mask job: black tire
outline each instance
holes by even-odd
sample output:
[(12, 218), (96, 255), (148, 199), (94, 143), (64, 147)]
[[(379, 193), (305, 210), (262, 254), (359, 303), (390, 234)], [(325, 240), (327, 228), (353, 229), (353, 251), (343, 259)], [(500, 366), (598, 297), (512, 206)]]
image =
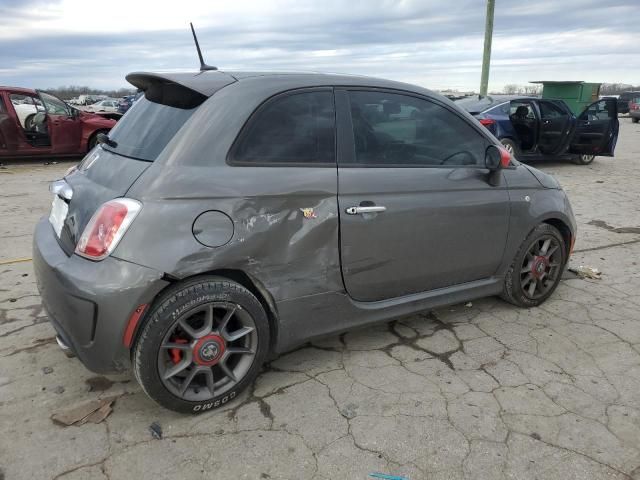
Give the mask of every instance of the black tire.
[(594, 160), (595, 159), (595, 155), (589, 155), (583, 154), (581, 155), (576, 155), (573, 160), (574, 163), (578, 165), (587, 165), (591, 164)]
[[(161, 406), (177, 412), (195, 414), (221, 407), (235, 398), (254, 381), (268, 353), (270, 334), (267, 316), (259, 300), (248, 290), (240, 284), (220, 277), (200, 277), (175, 285), (159, 296), (149, 311), (133, 348), (133, 368), (136, 378), (147, 395)], [(251, 333), (253, 352), (241, 353), (232, 357), (247, 358), (252, 354), (252, 360), (242, 360), (246, 365), (242, 377), (232, 379), (222, 375), (220, 382), (227, 380), (227, 390), (222, 389), (220, 394), (215, 394), (214, 381), (215, 373), (211, 374), (211, 389), (201, 380), (203, 384), (187, 382), (191, 372), (200, 369), (215, 370), (219, 365), (196, 365), (196, 353), (191, 353), (191, 345), (185, 347), (189, 352), (189, 358), (183, 358), (180, 362), (192, 363), (184, 370), (186, 378), (180, 383), (177, 375), (169, 380), (161, 378), (161, 369), (165, 372), (172, 369), (171, 357), (176, 352), (166, 346), (177, 340), (167, 337), (180, 329), (183, 321), (192, 312), (210, 308), (217, 304), (236, 305), (233, 315), (240, 314), (253, 322), (255, 334)], [(174, 380), (178, 383), (186, 384), (186, 392), (179, 396), (169, 382)], [(228, 354), (227, 358), (232, 358), (230, 343), (225, 343), (219, 350)], [(196, 400), (186, 398), (187, 394), (197, 396)], [(194, 336), (193, 341), (197, 347), (199, 341)], [(191, 375), (191, 382), (198, 377)], [(226, 336), (221, 332), (218, 338)], [(165, 354), (170, 357), (163, 360)], [(225, 360), (224, 354), (220, 363)]]
[(500, 140), (501, 144), (507, 149), (512, 156), (517, 158), (520, 153), (519, 147), (518, 146), (515, 141), (509, 138), (504, 138)]
[(99, 133), (103, 133), (101, 132), (95, 132), (90, 138), (88, 144), (88, 152), (90, 151), (96, 146), (97, 142), (97, 137)]
[(632, 123), (638, 123), (640, 121), (640, 117), (631, 117), (632, 119)]
[[(533, 229), (523, 242), (516, 255), (505, 277), (502, 297), (505, 301), (521, 307), (528, 308), (540, 305), (552, 294), (557, 287), (567, 262), (567, 249), (563, 238), (559, 231), (551, 225), (544, 223)], [(536, 282), (540, 281), (541, 285), (544, 285), (545, 291), (538, 294), (540, 295), (531, 294), (522, 286), (530, 287), (532, 282), (525, 283), (528, 276), (537, 275), (533, 270), (535, 266), (541, 267), (533, 261), (529, 265), (529, 258), (536, 244), (543, 243), (550, 238), (550, 244), (558, 247), (551, 256), (551, 265), (558, 263), (558, 265), (550, 268), (546, 277), (552, 281), (543, 283), (544, 277)], [(529, 274), (526, 268), (532, 268)]]

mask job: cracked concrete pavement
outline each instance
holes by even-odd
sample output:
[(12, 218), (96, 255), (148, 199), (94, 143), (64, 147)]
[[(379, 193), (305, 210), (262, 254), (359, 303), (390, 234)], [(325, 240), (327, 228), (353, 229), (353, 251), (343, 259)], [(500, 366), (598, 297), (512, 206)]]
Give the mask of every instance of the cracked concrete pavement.
[[(145, 396), (130, 375), (100, 379), (60, 352), (39, 300), (30, 261), (31, 232), (37, 219), (49, 210), (48, 182), (59, 177), (71, 163), (43, 166), (41, 162), (5, 166), (0, 172), (0, 479), (244, 478), (249, 479), (365, 479), (371, 471), (419, 479), (640, 479), (640, 186), (640, 127), (623, 118), (616, 159), (599, 158), (589, 167), (564, 162), (535, 165), (556, 175), (570, 195), (580, 229), (572, 265), (590, 265), (603, 271), (602, 280), (564, 279), (552, 299), (538, 309), (519, 309), (494, 298), (474, 301), (472, 306), (458, 305), (318, 341), (276, 359), (266, 366), (252, 389), (221, 410), (194, 417), (175, 414), (159, 408)], [(66, 406), (120, 393), (112, 413), (103, 423), (66, 427), (55, 426), (49, 416)], [(163, 439), (154, 439), (148, 428), (156, 420), (163, 428)]]

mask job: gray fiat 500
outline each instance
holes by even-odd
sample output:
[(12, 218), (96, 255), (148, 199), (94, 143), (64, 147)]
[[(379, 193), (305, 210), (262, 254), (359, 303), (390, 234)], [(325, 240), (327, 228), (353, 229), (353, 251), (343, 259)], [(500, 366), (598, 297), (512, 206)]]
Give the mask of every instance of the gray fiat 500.
[(265, 360), (313, 338), (445, 305), (496, 294), (519, 307), (536, 307), (556, 289), (574, 242), (576, 227), (568, 198), (553, 177), (517, 162), (478, 121), (441, 96), (415, 86), (378, 79), (343, 75), (251, 73), (207, 71), (194, 73), (132, 73), (126, 79), (146, 93), (71, 173), (51, 185), (53, 201), (50, 215), (38, 222), (34, 237), (34, 264), (42, 299), (61, 346), (95, 372), (108, 373), (132, 368), (145, 393), (164, 407), (181, 412), (202, 412), (228, 403), (253, 381)]

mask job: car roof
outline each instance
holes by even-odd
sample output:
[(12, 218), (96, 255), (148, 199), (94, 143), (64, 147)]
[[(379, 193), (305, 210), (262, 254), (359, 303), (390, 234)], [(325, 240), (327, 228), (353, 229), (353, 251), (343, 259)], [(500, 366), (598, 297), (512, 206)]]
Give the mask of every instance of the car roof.
[(11, 91), (17, 93), (22, 93), (37, 94), (36, 90), (27, 88), (20, 87), (4, 86), (0, 86), (0, 91)]
[(437, 96), (437, 94), (421, 87), (405, 83), (372, 77), (343, 74), (311, 72), (251, 72), (225, 71), (215, 70), (217, 71), (179, 72), (134, 72), (127, 75), (126, 79), (135, 86), (143, 90), (153, 83), (158, 81), (175, 83), (206, 96), (210, 96), (225, 86), (236, 82), (253, 81), (262, 79), (271, 83), (275, 86), (280, 82), (283, 87), (290, 88), (292, 84), (296, 84), (300, 87), (319, 86), (362, 86), (405, 90)]
[(520, 100), (530, 100), (539, 99), (539, 97), (516, 95), (505, 95), (500, 94), (494, 95), (482, 96), (476, 95), (457, 100), (454, 102), (459, 106), (472, 114), (476, 114), (484, 112), (499, 105), (509, 101)]

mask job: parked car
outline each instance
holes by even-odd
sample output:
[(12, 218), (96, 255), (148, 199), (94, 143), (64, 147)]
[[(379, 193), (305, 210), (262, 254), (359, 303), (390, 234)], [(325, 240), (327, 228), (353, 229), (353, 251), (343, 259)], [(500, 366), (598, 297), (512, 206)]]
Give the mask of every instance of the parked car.
[(94, 112), (118, 112), (118, 101), (113, 99), (108, 99), (106, 100), (102, 100), (90, 105), (85, 108), (85, 111)]
[(523, 162), (548, 158), (568, 159), (582, 165), (590, 164), (596, 156), (613, 156), (619, 129), (616, 104), (616, 98), (602, 98), (589, 106), (577, 117), (564, 101), (520, 96), (499, 96), (477, 97), (460, 100), (456, 103), (473, 115), (494, 135), (498, 138), (507, 150)]
[(19, 121), (20, 125), (27, 130), (31, 130), (31, 124), (36, 113), (44, 111), (44, 107), (39, 99), (32, 96), (16, 94), (14, 93), (9, 97)]
[(129, 95), (122, 98), (118, 103), (118, 112), (122, 114), (126, 113), (131, 106), (132, 106), (134, 102), (142, 96), (142, 91), (133, 95)]
[(629, 113), (633, 123), (638, 123), (640, 120), (640, 94), (638, 94), (638, 96), (633, 99), (629, 102)]
[(630, 112), (630, 107), (629, 102), (635, 98), (640, 96), (640, 91), (627, 91), (622, 93), (618, 97), (618, 112), (621, 114), (626, 114)]
[(72, 107), (53, 95), (40, 91), (14, 87), (0, 87), (0, 158), (19, 157), (74, 155), (84, 154), (95, 146), (98, 133), (106, 133), (115, 125), (115, 121), (98, 115), (84, 112)]
[(85, 94), (78, 96), (78, 105), (84, 106), (93, 104), (100, 100), (95, 96), (90, 95), (86, 94)]
[(565, 192), (551, 176), (518, 162), (471, 116), (440, 95), (408, 84), (358, 76), (207, 71), (192, 73), (132, 73), (126, 79), (146, 93), (75, 170), (50, 186), (54, 196), (50, 215), (36, 225), (32, 254), (38, 287), (61, 346), (95, 372), (123, 371), (131, 366), (146, 393), (164, 407), (182, 412), (202, 412), (228, 403), (252, 382), (266, 358), (314, 338), (420, 311), (495, 294), (526, 309), (543, 303), (557, 287), (575, 240), (576, 224)]

